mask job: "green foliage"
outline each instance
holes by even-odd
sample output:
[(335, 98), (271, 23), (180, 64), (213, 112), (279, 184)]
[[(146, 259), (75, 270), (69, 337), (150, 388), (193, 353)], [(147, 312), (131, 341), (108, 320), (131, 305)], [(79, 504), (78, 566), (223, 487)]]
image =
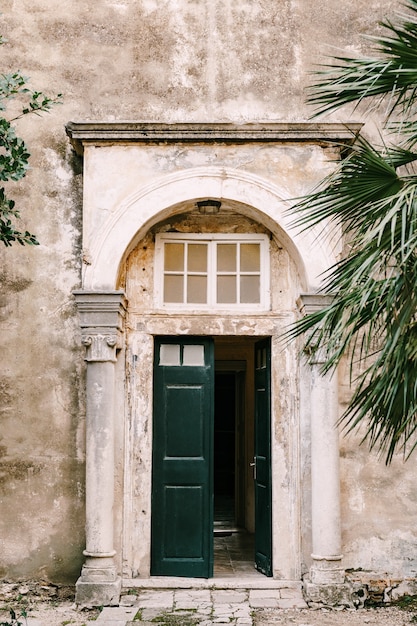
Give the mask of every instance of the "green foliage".
[(417, 610), (417, 596), (413, 596), (407, 595), (401, 597), (393, 604), (404, 610), (410, 611), (414, 611)]
[(417, 615), (414, 613), (417, 609), (417, 596), (405, 595), (392, 602), (392, 605), (397, 607), (402, 610), (406, 612), (411, 612), (415, 614), (411, 618), (410, 622), (417, 622)]
[(160, 626), (196, 626), (202, 620), (194, 615), (195, 611), (193, 608), (189, 610), (180, 610), (176, 612), (164, 612), (157, 616), (152, 619), (151, 622), (159, 625)]
[(410, 0), (407, 4), (411, 12), (410, 16), (402, 19), (399, 25), (393, 25), (389, 20), (381, 24), (388, 32), (387, 36), (381, 38), (371, 37), (367, 38), (374, 43), (375, 57), (363, 58), (332, 57), (334, 61), (316, 74), (321, 79), (311, 88), (309, 100), (312, 104), (318, 105), (320, 113), (327, 112), (349, 103), (358, 103), (367, 98), (377, 98), (379, 105), (387, 99), (390, 113), (396, 109), (405, 114), (412, 113), (416, 102), (417, 94), (417, 40), (416, 21), (417, 5), (415, 0)]
[[(26, 624), (27, 613), (26, 610), (22, 609), (18, 615), (15, 610), (12, 608), (9, 609), (10, 615), (10, 621), (0, 622), (0, 626), (23, 626), (23, 624)], [(22, 618), (26, 621), (23, 622), (19, 620)]]
[[(61, 101), (61, 93), (52, 99), (38, 91), (32, 91), (27, 87), (28, 79), (19, 72), (0, 75), (0, 124), (0, 182), (15, 182), (21, 180), (26, 175), (29, 165), (30, 154), (23, 140), (17, 136), (13, 123), (20, 118), (29, 114), (39, 114), (50, 110), (53, 105)], [(29, 244), (37, 246), (38, 242), (35, 236), (27, 231), (18, 230), (17, 224), (20, 218), (20, 213), (15, 207), (15, 203), (7, 194), (4, 185), (0, 190), (0, 239), (7, 247), (16, 242), (22, 245)], [(18, 113), (10, 119), (4, 117), (7, 106), (16, 98), (19, 104)], [(6, 42), (0, 35), (0, 45)]]
[(401, 450), (407, 458), (417, 444), (417, 178), (415, 170), (417, 133), (417, 0), (408, 0), (409, 14), (399, 18), (396, 26), (388, 21), (382, 24), (388, 33), (386, 37), (373, 38), (375, 56), (367, 58), (338, 58), (318, 72), (318, 81), (310, 90), (309, 101), (319, 107), (317, 114), (330, 111), (347, 104), (368, 101), (374, 107), (383, 105), (388, 112), (386, 131), (391, 134), (393, 145), (377, 147), (359, 137), (346, 156), (316, 190), (299, 201), (293, 209), (296, 225), (304, 229), (325, 222), (332, 228), (341, 228), (346, 253), (343, 259), (330, 268), (323, 278), (323, 292), (333, 295), (332, 302), (324, 310), (306, 316), (291, 328), (287, 335), (292, 339), (303, 334), (305, 353), (312, 355), (319, 347), (325, 356), (324, 373), (334, 369), (345, 355), (349, 360), (353, 396), (341, 422), (349, 432), (364, 422), (366, 427), (365, 439), (371, 447), (383, 452), (388, 464), (396, 451)]

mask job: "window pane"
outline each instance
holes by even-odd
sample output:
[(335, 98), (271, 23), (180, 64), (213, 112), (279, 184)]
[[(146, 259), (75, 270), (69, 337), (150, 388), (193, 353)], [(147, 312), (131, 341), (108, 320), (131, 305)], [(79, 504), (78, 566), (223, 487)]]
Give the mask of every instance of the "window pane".
[(206, 235), (202, 233), (164, 233), (156, 235), (156, 252), (162, 251), (163, 259), (158, 259), (157, 268), (162, 260), (163, 265), (162, 276), (155, 276), (155, 290), (160, 305), (166, 308), (178, 309), (182, 305), (189, 309), (209, 307), (213, 309), (236, 310), (240, 307), (245, 310), (267, 306), (269, 294), (263, 291), (266, 283), (262, 274), (269, 271), (269, 259), (267, 255), (267, 238), (263, 235), (255, 234), (210, 233)]
[(165, 303), (182, 303), (184, 299), (183, 286), (183, 276), (167, 275), (164, 278), (164, 299), (163, 297)]
[(166, 243), (164, 247), (164, 252), (165, 256), (164, 267), (166, 271), (184, 271), (184, 243)]
[(187, 303), (207, 303), (207, 276), (188, 276), (187, 287)]
[(236, 244), (217, 244), (217, 271), (221, 272), (226, 271), (236, 271)]
[(240, 281), (240, 303), (260, 303), (260, 283), (259, 276), (241, 276)]
[(241, 244), (240, 251), (240, 271), (260, 271), (260, 244)]
[(176, 366), (180, 365), (180, 346), (176, 344), (162, 344), (160, 347), (160, 354), (159, 365), (170, 366)]
[(195, 272), (207, 272), (207, 244), (188, 244), (188, 271)]
[(217, 276), (217, 303), (236, 303), (236, 280), (235, 276)]
[(183, 366), (204, 366), (204, 345), (184, 345), (183, 352)]

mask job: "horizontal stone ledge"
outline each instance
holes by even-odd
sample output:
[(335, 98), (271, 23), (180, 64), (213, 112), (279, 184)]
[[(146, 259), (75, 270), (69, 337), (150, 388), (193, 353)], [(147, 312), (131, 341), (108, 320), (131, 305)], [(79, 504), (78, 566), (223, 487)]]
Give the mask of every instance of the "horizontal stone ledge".
[(260, 575), (259, 577), (243, 579), (241, 578), (212, 578), (206, 579), (178, 577), (163, 577), (153, 576), (146, 578), (124, 578), (122, 582), (122, 587), (126, 589), (134, 588), (141, 589), (245, 589), (249, 590), (282, 589), (294, 589), (301, 590), (302, 584), (300, 580), (276, 579)]
[(182, 123), (174, 124), (128, 121), (81, 121), (77, 122), (69, 121), (66, 126), (66, 132), (76, 152), (82, 156), (84, 145), (89, 143), (94, 145), (124, 143), (165, 143), (169, 142), (208, 143), (284, 142), (336, 143), (345, 145), (353, 142), (363, 125), (357, 122), (335, 123), (291, 122), (293, 123), (274, 122), (238, 124), (226, 123)]

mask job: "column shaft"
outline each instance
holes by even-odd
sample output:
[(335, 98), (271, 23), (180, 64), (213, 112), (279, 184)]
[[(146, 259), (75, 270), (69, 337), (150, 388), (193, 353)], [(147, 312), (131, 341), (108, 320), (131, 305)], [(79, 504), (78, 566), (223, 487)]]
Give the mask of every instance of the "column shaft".
[(118, 604), (121, 590), (121, 579), (117, 574), (115, 562), (113, 518), (114, 514), (114, 416), (115, 366), (126, 307), (126, 302), (122, 292), (81, 292), (74, 293), (81, 318), (82, 342), (86, 349), (87, 372), (86, 377), (86, 548), (84, 552), (86, 559), (79, 579), (76, 584), (76, 603), (83, 606), (93, 606)]
[(311, 373), (311, 469), (312, 491), (312, 532), (313, 564), (311, 570), (311, 576), (312, 582), (322, 583), (335, 582), (344, 582), (344, 572), (341, 568), (341, 532), (340, 499), (339, 445), (338, 430), (336, 425), (338, 410), (337, 387), (337, 376), (322, 376), (319, 371), (319, 365), (313, 363)]
[(87, 368), (87, 413), (86, 436), (86, 549), (85, 553), (92, 556), (104, 554), (113, 556), (113, 515), (114, 493), (114, 433), (113, 416), (114, 394), (114, 362), (89, 362)]
[[(311, 457), (312, 517), (312, 564), (310, 572), (311, 582), (318, 585), (326, 585), (332, 583), (343, 583), (345, 575), (341, 563), (341, 533), (339, 440), (337, 424), (338, 416), (338, 382), (336, 373), (323, 375), (320, 372), (320, 366), (324, 363), (319, 345), (309, 360), (310, 364)], [(302, 314), (307, 314), (315, 312), (330, 304), (332, 296), (317, 294), (306, 294), (301, 296), (299, 303)]]

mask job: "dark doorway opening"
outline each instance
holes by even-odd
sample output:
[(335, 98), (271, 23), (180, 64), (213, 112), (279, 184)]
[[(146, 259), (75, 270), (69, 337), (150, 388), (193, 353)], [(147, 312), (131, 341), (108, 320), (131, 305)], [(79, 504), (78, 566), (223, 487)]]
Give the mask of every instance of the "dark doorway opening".
[(246, 365), (246, 360), (215, 361), (214, 422), (213, 459), (214, 489), (214, 534), (237, 532), (246, 528), (245, 515), (247, 478), (245, 470), (246, 448), (248, 444), (245, 405)]
[(214, 431), (214, 529), (215, 533), (231, 531), (236, 529), (236, 499), (235, 495), (236, 483), (236, 403), (236, 372), (221, 372), (217, 371), (215, 375)]

